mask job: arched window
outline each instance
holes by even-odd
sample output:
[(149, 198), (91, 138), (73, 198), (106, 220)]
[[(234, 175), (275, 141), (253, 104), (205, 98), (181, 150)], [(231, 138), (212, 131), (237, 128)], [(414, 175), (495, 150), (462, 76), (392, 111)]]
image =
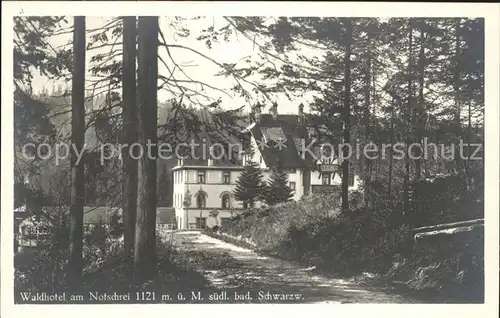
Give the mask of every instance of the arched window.
[(229, 209), (231, 206), (231, 197), (229, 193), (223, 193), (221, 196), (221, 205), (222, 209)]
[(200, 191), (200, 192), (197, 193), (196, 198), (197, 208), (205, 208), (206, 206), (206, 202), (207, 196), (205, 192)]

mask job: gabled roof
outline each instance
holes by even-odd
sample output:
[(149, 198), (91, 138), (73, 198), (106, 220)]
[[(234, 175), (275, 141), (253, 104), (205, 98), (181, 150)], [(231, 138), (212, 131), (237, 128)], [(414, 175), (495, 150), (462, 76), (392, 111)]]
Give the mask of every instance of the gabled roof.
[(94, 224), (99, 223), (110, 224), (113, 216), (116, 212), (119, 215), (121, 215), (122, 208), (104, 207), (84, 207), (84, 217), (83, 224)]
[[(283, 115), (278, 115), (275, 120), (271, 114), (262, 114), (252, 127), (251, 125), (249, 129), (257, 142), (258, 150), (261, 154), (265, 163), (269, 167), (280, 165), (284, 168), (293, 168), (314, 167), (315, 162), (312, 157), (308, 156), (307, 153), (303, 157), (302, 152), (302, 145), (305, 140), (307, 133), (302, 133), (301, 130), (307, 127), (307, 123), (300, 125), (300, 119), (298, 115), (287, 114)], [(259, 147), (264, 142), (267, 146)]]

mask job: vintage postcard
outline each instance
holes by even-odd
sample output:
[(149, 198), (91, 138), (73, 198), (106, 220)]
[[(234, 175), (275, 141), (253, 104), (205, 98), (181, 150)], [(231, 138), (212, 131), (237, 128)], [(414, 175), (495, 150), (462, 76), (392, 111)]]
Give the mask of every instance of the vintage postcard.
[[(285, 315), (330, 314), (411, 315), (498, 316), (498, 305), (499, 5), (438, 3), (170, 2), (61, 2), (2, 2), (2, 105), (2, 316), (13, 317), (36, 314), (61, 315), (211, 315), (232, 314), (245, 304), (249, 314)], [(382, 307), (364, 307), (360, 304), (386, 304)]]

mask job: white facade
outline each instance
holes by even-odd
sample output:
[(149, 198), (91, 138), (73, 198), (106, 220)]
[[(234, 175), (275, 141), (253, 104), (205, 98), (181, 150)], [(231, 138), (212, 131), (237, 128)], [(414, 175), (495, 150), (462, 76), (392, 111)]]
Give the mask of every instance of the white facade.
[(172, 168), (174, 184), (173, 191), (173, 206), (175, 210), (178, 229), (185, 229), (197, 227), (201, 224), (205, 224), (210, 215), (211, 211), (217, 210), (218, 214), (217, 218), (220, 225), (226, 219), (230, 218), (242, 210), (242, 204), (234, 199), (233, 192), (236, 186), (236, 181), (243, 170), (242, 166), (187, 166), (182, 165)]
[[(332, 172), (327, 173), (316, 170), (310, 171), (310, 187), (309, 192), (310, 194), (315, 186), (340, 186), (342, 182), (340, 174)], [(304, 188), (304, 173), (305, 169), (299, 168), (291, 169), (286, 170), (288, 175), (288, 185), (294, 192), (292, 199), (297, 201), (301, 199), (306, 192)], [(255, 140), (254, 136), (251, 136), (251, 144), (254, 150), (253, 156), (248, 158), (244, 157), (244, 164), (250, 160), (257, 164), (263, 173), (263, 181), (269, 181), (271, 173), (270, 168), (267, 166)], [(353, 175), (353, 181), (349, 186), (349, 191), (354, 191), (359, 189), (362, 182), (358, 175)], [(337, 165), (340, 169), (339, 160), (337, 159), (328, 164)]]
[[(179, 160), (178, 166), (172, 168), (173, 176), (173, 206), (175, 210), (177, 229), (184, 229), (204, 227), (208, 221), (214, 223), (210, 218), (212, 211), (217, 211), (216, 224), (221, 224), (243, 210), (243, 204), (235, 200), (233, 193), (236, 187), (236, 181), (249, 161), (255, 162), (262, 172), (264, 182), (269, 181), (271, 174), (270, 167), (267, 166), (253, 134), (250, 141), (254, 150), (252, 157), (243, 156), (243, 166), (228, 166), (214, 165), (213, 161), (209, 160), (199, 165), (184, 164), (183, 160)], [(288, 175), (288, 185), (293, 191), (292, 199), (298, 201), (307, 193), (312, 193), (333, 190), (341, 185), (341, 176), (335, 170), (339, 168), (338, 161), (334, 161), (330, 166), (335, 168), (328, 171), (309, 170), (302, 167), (294, 168), (285, 168)], [(362, 182), (355, 174), (349, 186), (350, 191), (357, 190)], [(309, 173), (309, 181), (306, 189), (304, 173)], [(261, 202), (256, 202), (256, 207), (261, 206)]]

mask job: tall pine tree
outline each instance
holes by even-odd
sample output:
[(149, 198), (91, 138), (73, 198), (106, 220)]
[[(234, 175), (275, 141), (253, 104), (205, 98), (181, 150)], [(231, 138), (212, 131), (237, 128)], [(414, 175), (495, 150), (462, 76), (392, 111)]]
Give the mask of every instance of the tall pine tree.
[[(125, 145), (131, 145), (137, 142), (137, 134), (138, 124), (137, 119), (138, 115), (137, 111), (136, 80), (136, 43), (137, 33), (135, 16), (123, 17), (123, 58), (122, 62), (123, 66), (122, 77), (123, 113), (123, 141)], [(123, 204), (124, 238), (124, 246), (127, 257), (132, 257), (133, 253), (137, 204), (138, 170), (137, 161), (130, 154), (130, 148), (123, 149)]]
[(82, 263), (83, 237), (83, 218), (84, 196), (84, 167), (82, 163), (78, 163), (76, 152), (80, 153), (84, 145), (85, 123), (85, 66), (86, 46), (85, 42), (86, 20), (84, 16), (74, 16), (73, 43), (74, 64), (72, 72), (72, 107), (71, 138), (72, 144), (75, 148), (75, 152), (71, 152), (71, 194), (70, 217), (69, 255), (68, 264), (68, 274), (71, 284), (76, 286), (81, 278), (83, 267)]
[[(138, 182), (137, 205), (134, 248), (134, 272), (139, 282), (149, 279), (156, 272), (156, 237), (157, 173), (157, 149), (152, 149), (153, 155), (142, 155), (138, 162)], [(140, 16), (138, 24), (138, 122), (138, 142), (145, 150), (149, 142), (153, 145), (157, 145), (157, 108), (158, 100), (157, 96), (158, 64), (158, 17)]]
[(280, 167), (278, 166), (273, 168), (270, 180), (267, 185), (264, 192), (264, 201), (269, 205), (273, 205), (289, 201), (293, 196), (292, 191), (288, 185), (288, 174)]
[(244, 208), (254, 207), (255, 202), (259, 200), (262, 196), (264, 188), (262, 181), (263, 176), (260, 170), (254, 162), (250, 162), (242, 173), (237, 180), (236, 184), (236, 188), (233, 193), (236, 200), (243, 202)]

